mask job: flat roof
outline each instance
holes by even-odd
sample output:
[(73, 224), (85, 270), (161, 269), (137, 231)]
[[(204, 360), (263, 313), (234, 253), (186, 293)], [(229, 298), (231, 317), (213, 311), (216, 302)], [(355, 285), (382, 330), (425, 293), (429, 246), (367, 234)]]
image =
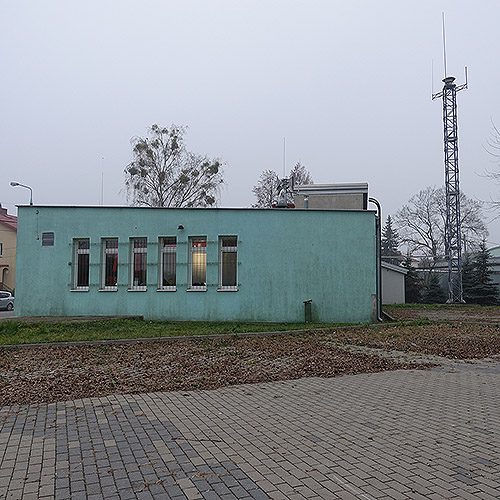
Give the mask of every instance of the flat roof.
[(337, 184), (315, 184), (301, 185), (294, 187), (298, 194), (304, 193), (313, 194), (355, 194), (368, 193), (368, 183), (341, 183)]
[(115, 205), (31, 205), (15, 205), (19, 208), (56, 208), (61, 209), (68, 208), (103, 209), (130, 209), (153, 210), (200, 210), (213, 211), (228, 210), (251, 211), (271, 211), (288, 212), (301, 211), (311, 212), (315, 211), (336, 212), (376, 212), (376, 210), (364, 209), (338, 209), (316, 208), (263, 208), (241, 207), (183, 207), (179, 208), (171, 207), (149, 207), (137, 206)]

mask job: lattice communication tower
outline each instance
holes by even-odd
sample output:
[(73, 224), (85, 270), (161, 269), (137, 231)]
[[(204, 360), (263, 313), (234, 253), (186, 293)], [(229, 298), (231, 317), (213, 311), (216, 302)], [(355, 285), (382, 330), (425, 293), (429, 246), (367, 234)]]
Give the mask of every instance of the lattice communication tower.
[(444, 150), (445, 182), (446, 206), (445, 237), (445, 257), (448, 263), (448, 303), (463, 303), (461, 247), (462, 249), (461, 234), (460, 199), (459, 176), (457, 107), (456, 96), (457, 92), (468, 87), (467, 78), (467, 68), (465, 68), (465, 83), (458, 86), (454, 83), (455, 77), (447, 76), (442, 80), (444, 84), (442, 91), (432, 95), (432, 99), (443, 98)]

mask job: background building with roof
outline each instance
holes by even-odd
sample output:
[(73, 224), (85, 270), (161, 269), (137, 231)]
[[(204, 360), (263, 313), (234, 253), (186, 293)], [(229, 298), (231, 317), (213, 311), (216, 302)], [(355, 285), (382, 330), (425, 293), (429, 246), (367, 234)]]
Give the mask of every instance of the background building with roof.
[(7, 213), (7, 209), (2, 207), (0, 203), (0, 290), (6, 290), (10, 292), (14, 291), (15, 285), (16, 261), (17, 231), (17, 217)]
[(498, 287), (500, 291), (500, 246), (496, 246), (488, 249), (489, 255), (489, 268), (491, 272), (492, 283), (499, 286)]
[(382, 262), (381, 266), (382, 276), (381, 274), (382, 292), (382, 304), (397, 304), (406, 302), (405, 291), (405, 278), (408, 271), (406, 268), (385, 262)]

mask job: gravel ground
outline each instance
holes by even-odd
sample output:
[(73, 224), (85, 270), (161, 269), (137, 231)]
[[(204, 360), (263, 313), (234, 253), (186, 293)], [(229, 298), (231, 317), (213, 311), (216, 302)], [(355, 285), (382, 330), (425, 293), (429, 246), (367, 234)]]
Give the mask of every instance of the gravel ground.
[(229, 338), (225, 340), (181, 341), (173, 343), (141, 342), (134, 344), (101, 346), (53, 347), (28, 348), (15, 350), (0, 349), (0, 406), (40, 403), (107, 395), (115, 393), (136, 393), (179, 390), (210, 389), (236, 384), (284, 380), (315, 376), (323, 377), (401, 369), (426, 368), (428, 364), (413, 362), (399, 362), (393, 359), (364, 352), (349, 351), (336, 345), (336, 335), (313, 334), (257, 338)]
[(378, 328), (343, 329), (335, 332), (334, 337), (339, 343), (346, 344), (359, 345), (387, 350), (396, 350), (463, 360), (493, 358), (500, 356), (500, 327), (494, 325), (453, 323), (435, 323), (424, 325), (413, 326), (403, 325), (385, 325)]
[(491, 307), (483, 308), (464, 305), (437, 305), (431, 308), (419, 307), (396, 308), (388, 306), (384, 308), (390, 315), (396, 319), (401, 320), (428, 319), (432, 321), (447, 321), (473, 323), (488, 323), (500, 325), (500, 307)]

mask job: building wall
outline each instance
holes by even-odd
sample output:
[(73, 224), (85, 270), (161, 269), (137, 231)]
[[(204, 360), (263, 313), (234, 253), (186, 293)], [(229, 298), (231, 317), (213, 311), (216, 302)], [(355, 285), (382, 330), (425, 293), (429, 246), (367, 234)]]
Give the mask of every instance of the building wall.
[(382, 304), (392, 304), (405, 303), (405, 275), (389, 269), (382, 267)]
[[(353, 210), (357, 209), (361, 210), (365, 208), (365, 198), (363, 194), (310, 194), (308, 197), (308, 209), (330, 209), (343, 210), (341, 209)], [(304, 208), (304, 195), (296, 194), (294, 197), (294, 201), (297, 208)]]
[[(373, 211), (333, 211), (230, 209), (161, 209), (118, 207), (51, 207), (21, 206), (18, 212), (18, 269), (16, 289), (16, 314), (20, 316), (35, 315), (143, 315), (147, 318), (184, 320), (304, 321), (304, 300), (312, 299), (313, 320), (321, 322), (369, 322), (372, 316), (372, 294), (376, 293), (375, 218)], [(238, 235), (238, 292), (217, 292), (218, 274), (218, 238), (222, 235)], [(178, 239), (177, 290), (173, 292), (157, 292), (158, 259), (158, 237), (175, 235)], [(207, 236), (207, 292), (186, 291), (188, 275), (188, 240), (189, 236)], [(148, 237), (148, 291), (128, 291), (129, 237)], [(119, 237), (118, 291), (99, 291), (102, 237)], [(90, 238), (90, 285), (88, 291), (71, 291), (73, 238)], [(54, 231), (54, 247), (41, 247), (41, 232)]]
[[(0, 223), (0, 242), (2, 245), (2, 254), (0, 257), (0, 280), (8, 289), (13, 290), (15, 287), (16, 259), (16, 244), (17, 238), (16, 231)], [(8, 265), (8, 272), (4, 271), (7, 267)]]

